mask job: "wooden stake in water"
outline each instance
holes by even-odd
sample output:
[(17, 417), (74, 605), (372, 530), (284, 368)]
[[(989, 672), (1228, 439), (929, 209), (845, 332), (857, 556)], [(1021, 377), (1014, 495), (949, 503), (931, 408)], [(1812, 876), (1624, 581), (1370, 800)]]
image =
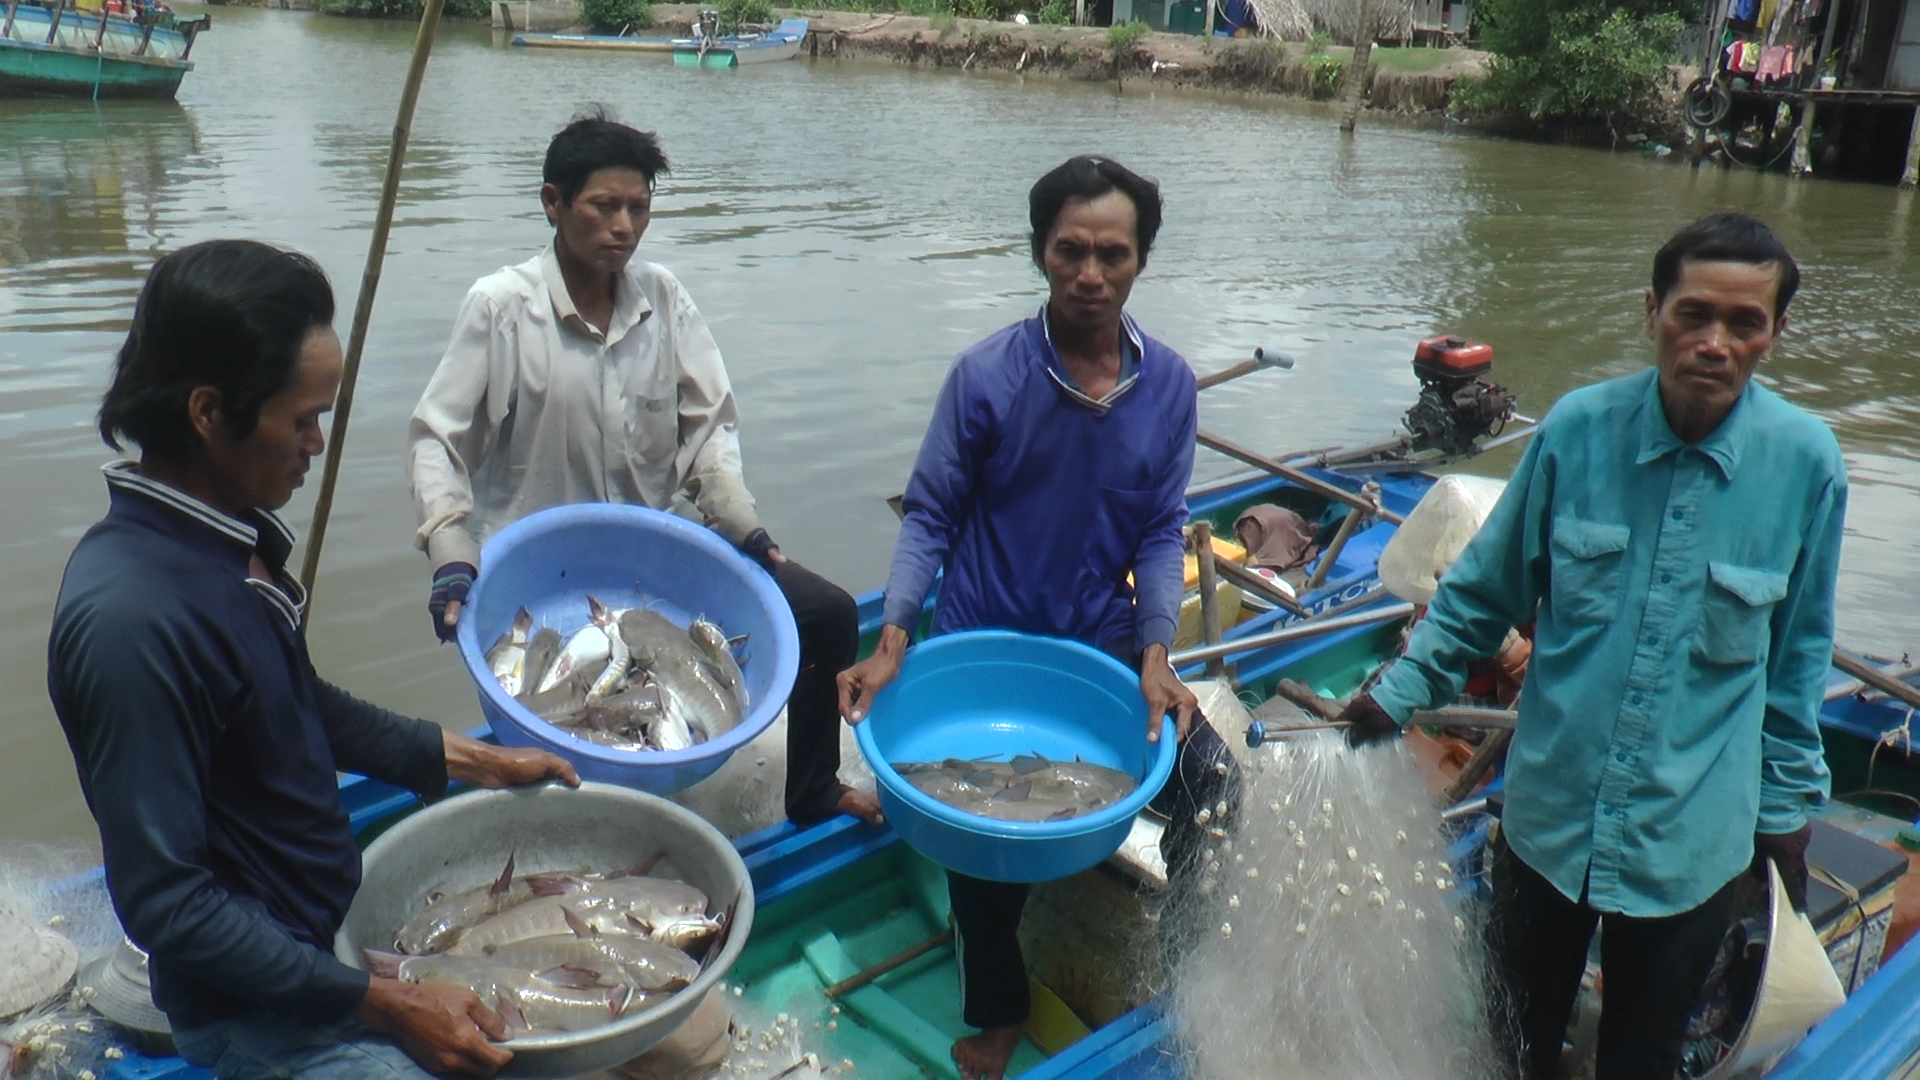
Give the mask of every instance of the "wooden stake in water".
[(339, 473), (356, 381), (394, 213), (410, 128), (445, 0), (426, 0), (392, 135), (389, 159), (348, 343), (341, 385), (335, 405), (322, 481), (301, 569), (301, 582), (311, 598)]
[(1340, 131), (1352, 133), (1357, 125), (1357, 117), (1367, 92), (1371, 53), (1378, 24), (1378, 3), (1374, 0), (1361, 0), (1359, 22), (1344, 88), (1345, 108), (1340, 127)]

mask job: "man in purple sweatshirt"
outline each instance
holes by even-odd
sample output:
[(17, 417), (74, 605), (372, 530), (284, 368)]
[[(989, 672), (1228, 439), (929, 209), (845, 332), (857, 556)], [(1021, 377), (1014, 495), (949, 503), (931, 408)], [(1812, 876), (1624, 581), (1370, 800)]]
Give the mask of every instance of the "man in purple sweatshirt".
[[(1144, 738), (1157, 739), (1161, 718), (1172, 713), (1181, 744), (1178, 771), (1154, 802), (1171, 819), (1162, 846), (1176, 898), (1197, 868), (1205, 834), (1199, 810), (1237, 812), (1237, 786), (1231, 756), (1167, 661), (1183, 591), (1185, 488), (1191, 476), (1197, 420), (1196, 379), (1182, 356), (1142, 332), (1123, 310), (1162, 220), (1158, 186), (1108, 159), (1082, 155), (1042, 176), (1030, 192), (1032, 258), (1049, 282), (1050, 298), (1042, 311), (966, 349), (948, 373), (906, 491), (904, 518), (887, 587), (883, 631), (874, 655), (840, 675), (841, 710), (850, 723), (862, 721), (875, 694), (894, 679), (937, 572), (944, 570), (931, 633), (995, 627), (1071, 639), (1104, 649), (1138, 669), (1147, 706)], [(953, 1057), (967, 1080), (1000, 1080), (1021, 1037), (1031, 1002), (1017, 934), (1028, 886), (984, 881), (949, 872), (965, 1021), (983, 1030), (954, 1044)]]

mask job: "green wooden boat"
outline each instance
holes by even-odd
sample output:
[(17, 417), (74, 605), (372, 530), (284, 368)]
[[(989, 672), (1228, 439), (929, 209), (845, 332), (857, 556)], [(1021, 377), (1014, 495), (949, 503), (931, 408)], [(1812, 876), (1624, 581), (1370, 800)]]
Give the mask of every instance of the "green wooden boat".
[(211, 26), (211, 16), (181, 21), (163, 7), (134, 6), (121, 15), (105, 5), (83, 10), (66, 0), (39, 3), (28, 0), (7, 0), (0, 21), (0, 96), (84, 96), (94, 98), (172, 98), (193, 64), (189, 59), (196, 36)]

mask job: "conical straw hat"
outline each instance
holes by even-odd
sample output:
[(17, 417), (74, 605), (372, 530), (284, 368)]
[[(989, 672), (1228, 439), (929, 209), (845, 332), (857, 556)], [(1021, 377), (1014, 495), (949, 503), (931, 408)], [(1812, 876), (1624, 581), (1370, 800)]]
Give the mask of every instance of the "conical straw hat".
[(120, 946), (86, 966), (79, 976), (79, 986), (93, 992), (87, 995), (88, 1004), (109, 1020), (132, 1031), (151, 1033), (171, 1033), (167, 1016), (153, 1004), (149, 983), (147, 954), (125, 938)]
[(11, 1016), (47, 1001), (64, 991), (79, 965), (76, 947), (61, 935), (38, 927), (4, 909), (0, 909), (0, 1017)]
[(1442, 574), (1450, 568), (1479, 529), (1506, 488), (1506, 481), (1474, 476), (1449, 475), (1439, 478), (1386, 544), (1378, 563), (1379, 578), (1390, 592), (1402, 600), (1419, 605), (1430, 604)]
[(1707, 1080), (1733, 1076), (1760, 1067), (1788, 1049), (1845, 1001), (1845, 992), (1807, 915), (1792, 911), (1778, 868), (1768, 859), (1770, 928), (1760, 987), (1746, 1025), (1728, 1057), (1708, 1075)]

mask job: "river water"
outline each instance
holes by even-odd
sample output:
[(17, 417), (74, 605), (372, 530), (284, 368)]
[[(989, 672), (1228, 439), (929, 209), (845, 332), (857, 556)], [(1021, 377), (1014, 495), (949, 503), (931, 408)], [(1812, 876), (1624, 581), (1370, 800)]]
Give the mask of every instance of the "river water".
[[(799, 62), (733, 72), (679, 70), (658, 59), (503, 49), (479, 26), (442, 29), (417, 119), (316, 596), (311, 636), (320, 669), (347, 688), (402, 711), (465, 727), (479, 723), (473, 691), (450, 648), (436, 648), (423, 608), (429, 567), (409, 543), (415, 525), (400, 463), (405, 420), (442, 350), (458, 301), (474, 278), (534, 253), (548, 238), (535, 196), (546, 138), (589, 100), (660, 133), (674, 162), (641, 253), (674, 269), (712, 322), (740, 398), (747, 478), (784, 550), (858, 592), (881, 584), (895, 527), (884, 498), (901, 488), (947, 361), (964, 344), (1036, 309), (1043, 289), (1024, 252), (1025, 189), (1041, 172), (1076, 151), (1109, 153), (1163, 182), (1168, 220), (1131, 310), (1206, 372), (1267, 344), (1297, 353), (1296, 371), (1254, 376), (1205, 394), (1202, 423), (1230, 438), (1276, 451), (1374, 440), (1395, 430), (1417, 387), (1408, 362), (1419, 338), (1452, 330), (1496, 345), (1498, 378), (1537, 416), (1566, 390), (1646, 364), (1641, 295), (1657, 243), (1692, 216), (1726, 206), (1772, 220), (1803, 261), (1807, 284), (1766, 378), (1839, 432), (1854, 479), (1839, 607), (1844, 641), (1893, 654), (1920, 642), (1912, 529), (1920, 510), (1920, 257), (1911, 202), (1889, 189), (1684, 168), (1635, 156), (1489, 141), (1373, 122), (1346, 142), (1326, 112), (1310, 106), (945, 72)], [(413, 28), (222, 7), (175, 104), (0, 102), (0, 689), (0, 839), (76, 841), (92, 834), (44, 688), (46, 625), (66, 555), (106, 505), (93, 414), (145, 269), (158, 254), (209, 237), (255, 237), (310, 252), (334, 275), (346, 334)], [(304, 528), (317, 483), (287, 509)], [(1506, 452), (1474, 464), (1496, 474), (1513, 463)], [(1202, 450), (1201, 477), (1232, 470)]]

